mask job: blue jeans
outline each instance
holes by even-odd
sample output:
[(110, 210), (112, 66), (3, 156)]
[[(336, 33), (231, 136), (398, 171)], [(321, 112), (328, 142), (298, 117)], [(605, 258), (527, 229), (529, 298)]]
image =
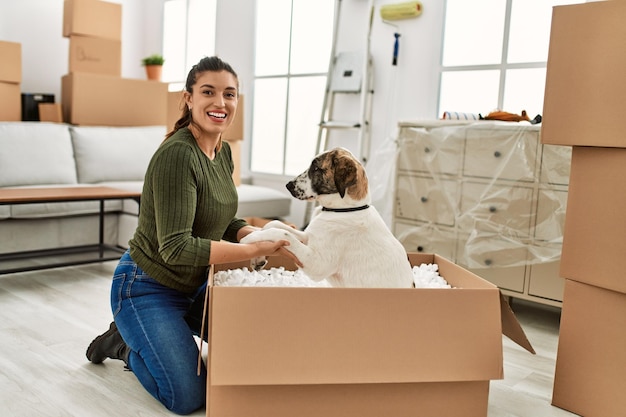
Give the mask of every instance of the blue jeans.
[(114, 274), (111, 291), (111, 303), (114, 319), (121, 335), (131, 351), (129, 356), (128, 366), (136, 376), (145, 389), (168, 409), (178, 414), (188, 414), (204, 406), (206, 395), (206, 368), (202, 362), (201, 375), (197, 375), (198, 346), (193, 336), (199, 335), (202, 317), (205, 285), (195, 294), (186, 294), (162, 285), (145, 273), (132, 259), (127, 251), (120, 260)]

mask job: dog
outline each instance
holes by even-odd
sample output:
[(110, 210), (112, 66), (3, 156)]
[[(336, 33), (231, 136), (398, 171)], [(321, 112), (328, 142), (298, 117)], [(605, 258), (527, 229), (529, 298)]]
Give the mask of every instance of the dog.
[(346, 148), (334, 148), (315, 157), (306, 171), (287, 183), (286, 187), (295, 199), (319, 202), (309, 224), (302, 232), (277, 220), (271, 221), (260, 230), (253, 232), (242, 239), (242, 243), (266, 241), (288, 240), (290, 245), (285, 247), (299, 259), (302, 265), (301, 270), (314, 281), (327, 280), (332, 287), (355, 287), (408, 288), (414, 285), (413, 273), (404, 247), (392, 234), (371, 202), (366, 172), (362, 164)]

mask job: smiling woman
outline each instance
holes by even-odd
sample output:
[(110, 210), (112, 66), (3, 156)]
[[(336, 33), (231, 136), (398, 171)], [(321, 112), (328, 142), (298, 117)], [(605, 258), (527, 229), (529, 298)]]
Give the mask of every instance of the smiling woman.
[(237, 217), (238, 195), (232, 176), (234, 168), (230, 146), (222, 140), (222, 134), (234, 119), (238, 101), (238, 77), (230, 65), (216, 57), (205, 57), (192, 67), (187, 77), (184, 93), (185, 105), (180, 118), (152, 157), (146, 171), (137, 229), (129, 244), (129, 250), (122, 256), (114, 273), (110, 298), (114, 321), (106, 332), (94, 339), (87, 349), (87, 358), (96, 365), (108, 358), (122, 360), (149, 393), (170, 410), (180, 414), (188, 414), (204, 405), (206, 393), (206, 368), (204, 364), (198, 372), (198, 348), (194, 336), (207, 335), (202, 326), (207, 267), (211, 264), (227, 263), (283, 253), (296, 261), (284, 248), (286, 241), (242, 244), (241, 239), (256, 229)]

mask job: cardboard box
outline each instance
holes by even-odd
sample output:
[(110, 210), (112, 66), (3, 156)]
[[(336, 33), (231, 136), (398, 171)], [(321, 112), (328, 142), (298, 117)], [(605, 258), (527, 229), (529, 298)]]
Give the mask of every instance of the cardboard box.
[(625, 236), (626, 226), (626, 155), (626, 149), (616, 148), (573, 147), (572, 159), (560, 270), (561, 277), (620, 292), (626, 294), (626, 240)]
[(121, 56), (122, 54), (121, 41), (108, 39), (74, 35), (70, 35), (69, 50), (69, 73), (81, 72), (110, 75), (120, 77), (121, 75)]
[[(240, 94), (238, 101), (237, 111), (235, 118), (230, 126), (222, 135), (223, 139), (231, 142), (244, 139), (244, 96)], [(181, 113), (185, 105), (182, 97), (183, 93), (182, 91), (168, 92), (166, 126), (171, 129), (181, 116)]]
[(235, 117), (232, 123), (226, 131), (222, 135), (222, 139), (230, 141), (244, 140), (244, 96), (240, 95), (238, 99), (238, 103), (237, 110)]
[(234, 169), (232, 177), (235, 184), (238, 187), (241, 183), (241, 140), (227, 140), (230, 146), (231, 150), (232, 157), (234, 165)]
[(21, 44), (13, 42), (0, 41), (0, 61), (3, 65), (0, 65), (0, 82), (11, 83), (21, 83), (22, 79), (22, 63)]
[[(503, 378), (502, 332), (531, 351), (531, 346), (498, 288), (468, 271), (437, 255), (410, 253), (411, 264), (438, 263), (440, 273), (455, 289), (288, 288), (266, 287), (209, 287), (209, 337), (207, 399), (207, 416), (255, 417), (320, 416), (398, 417), (409, 416), (483, 417), (487, 416), (489, 380)], [(285, 259), (270, 257), (270, 266), (283, 266), (294, 269)], [(232, 269), (246, 264), (219, 265), (217, 269)]]
[(623, 416), (626, 412), (626, 397), (623, 392), (626, 384), (626, 294), (620, 293), (571, 280), (566, 280), (560, 328), (552, 404), (556, 406), (586, 417)]
[(57, 103), (38, 103), (39, 117), (39, 121), (46, 122), (63, 123), (62, 112), (61, 105)]
[(12, 83), (0, 82), (0, 121), (21, 121), (21, 97), (20, 84)]
[(182, 111), (185, 105), (183, 98), (183, 91), (170, 91), (167, 95), (167, 115), (165, 124), (169, 132), (173, 128), (175, 124), (180, 118), (182, 114)]
[(122, 23), (122, 5), (120, 4), (97, 0), (64, 0), (63, 28), (63, 36), (78, 35), (117, 40), (121, 41)]
[(541, 139), (544, 144), (616, 147), (626, 147), (626, 99), (626, 84), (623, 79), (626, 72), (626, 56), (623, 52), (626, 41), (626, 26), (623, 21), (626, 14), (626, 1), (602, 1), (554, 7), (547, 68)]
[(154, 81), (122, 78), (98, 74), (80, 73), (72, 73), (62, 77), (62, 98), (63, 118), (66, 123), (81, 125), (136, 126), (163, 125), (166, 118), (167, 84)]

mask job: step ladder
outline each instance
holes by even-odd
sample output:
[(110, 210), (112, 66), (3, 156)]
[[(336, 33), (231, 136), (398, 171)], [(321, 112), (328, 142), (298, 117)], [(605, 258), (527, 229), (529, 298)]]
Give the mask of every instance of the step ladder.
[[(316, 149), (316, 154), (329, 150), (331, 132), (352, 131), (356, 133), (356, 145), (357, 149), (354, 153), (365, 166), (367, 162), (370, 150), (370, 127), (373, 93), (373, 66), (370, 52), (371, 34), (374, 12), (374, 0), (370, 0), (368, 6), (368, 24), (366, 40), (363, 50), (355, 51), (348, 51), (337, 53), (337, 46), (342, 0), (336, 0), (331, 55), (325, 89), (322, 111), (319, 125)], [(305, 214), (304, 225), (308, 225), (315, 209), (315, 203), (308, 203)], [(359, 105), (337, 106), (341, 99), (347, 102), (353, 102), (358, 99)], [(338, 107), (345, 111), (340, 115), (336, 114)]]
[[(318, 154), (328, 150), (329, 137), (332, 131), (341, 130), (350, 130), (356, 132), (356, 155), (365, 165), (369, 156), (370, 146), (370, 124), (373, 93), (373, 67), (370, 52), (370, 41), (374, 10), (374, 1), (370, 0), (368, 7), (369, 17), (366, 41), (363, 50), (357, 51), (349, 51), (337, 53), (337, 41), (339, 30), (340, 16), (342, 0), (336, 0), (331, 54), (322, 111), (319, 126), (316, 150)], [(345, 112), (340, 115), (336, 114), (337, 102), (341, 95), (345, 99), (351, 100), (346, 96), (357, 96), (359, 103), (357, 111)], [(342, 111), (347, 107), (354, 109), (355, 106), (342, 106)]]

